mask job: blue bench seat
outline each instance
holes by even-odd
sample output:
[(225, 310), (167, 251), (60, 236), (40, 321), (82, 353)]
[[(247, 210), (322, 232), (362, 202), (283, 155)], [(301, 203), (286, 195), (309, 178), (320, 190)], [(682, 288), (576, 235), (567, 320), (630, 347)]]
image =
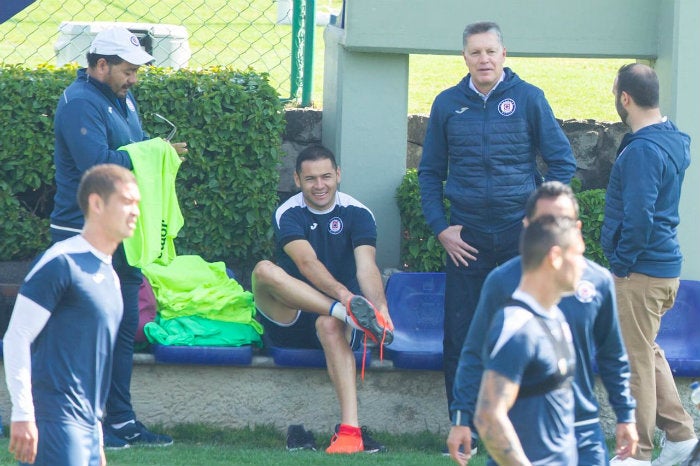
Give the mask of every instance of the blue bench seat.
[(230, 365), (238, 365), (243, 366), (251, 364), (253, 353), (252, 346), (248, 345), (237, 347), (192, 346), (174, 346), (153, 344), (153, 353), (155, 361), (159, 363), (172, 364), (184, 364), (217, 365), (223, 366)]
[(431, 370), (442, 370), (443, 358), (443, 339), (445, 273), (417, 272), (397, 272), (389, 277), (386, 287), (386, 295), (389, 309), (394, 325), (394, 340), (385, 350), (388, 358), (392, 360), (394, 367), (402, 369)]
[(664, 351), (674, 376), (681, 377), (693, 377), (700, 376), (700, 281), (681, 280), (679, 290), (673, 307), (662, 317), (661, 326), (656, 342)]
[[(323, 350), (317, 349), (308, 349), (286, 348), (269, 346), (268, 351), (274, 362), (277, 366), (292, 367), (307, 367), (326, 368), (326, 360)], [(362, 366), (363, 350), (354, 351), (355, 362), (358, 368)], [(371, 360), (371, 353), (368, 348), (366, 355), (365, 366), (369, 367)]]

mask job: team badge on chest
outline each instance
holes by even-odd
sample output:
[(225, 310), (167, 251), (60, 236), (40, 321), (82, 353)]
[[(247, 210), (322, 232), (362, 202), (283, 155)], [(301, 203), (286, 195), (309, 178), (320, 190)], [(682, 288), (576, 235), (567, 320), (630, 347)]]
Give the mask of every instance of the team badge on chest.
[(507, 98), (498, 103), (498, 110), (501, 115), (505, 116), (509, 116), (513, 114), (516, 108), (516, 104), (514, 100), (510, 98)]
[(343, 229), (343, 224), (342, 220), (338, 217), (334, 217), (329, 221), (328, 225), (328, 229), (329, 233), (336, 235), (341, 233)]
[(581, 280), (579, 283), (575, 292), (575, 297), (582, 303), (591, 303), (596, 296), (597, 292), (595, 286), (593, 283), (587, 280)]

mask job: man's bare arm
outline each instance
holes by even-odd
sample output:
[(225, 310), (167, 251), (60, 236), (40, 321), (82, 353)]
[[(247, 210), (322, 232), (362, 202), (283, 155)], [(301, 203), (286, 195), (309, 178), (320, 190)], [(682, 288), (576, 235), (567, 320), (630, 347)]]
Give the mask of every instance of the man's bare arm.
[(331, 298), (337, 300), (344, 305), (353, 294), (344, 285), (337, 281), (324, 265), (319, 261), (313, 248), (309, 242), (305, 240), (296, 240), (290, 242), (284, 246), (284, 250), (294, 262), (301, 273), (305, 277), (310, 281), (313, 286)]
[(380, 272), (376, 264), (376, 251), (375, 247), (367, 245), (355, 247), (354, 253), (357, 269), (357, 277), (363, 296), (371, 302), (376, 308), (380, 312), (391, 322), (383, 285)]
[(486, 370), (483, 375), (475, 412), (474, 422), (482, 441), (493, 459), (500, 465), (530, 465), (530, 462), (525, 455), (518, 436), (508, 416), (508, 412), (515, 402), (519, 389), (519, 385), (491, 370)]

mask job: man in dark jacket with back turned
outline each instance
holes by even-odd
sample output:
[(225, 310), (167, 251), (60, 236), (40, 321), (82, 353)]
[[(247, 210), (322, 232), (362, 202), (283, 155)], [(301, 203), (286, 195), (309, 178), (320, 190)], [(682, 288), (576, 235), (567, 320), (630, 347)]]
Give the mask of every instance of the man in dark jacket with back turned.
[[(662, 349), (655, 342), (663, 315), (673, 306), (679, 285), (682, 257), (677, 236), (679, 217), (678, 207), (685, 170), (690, 164), (690, 137), (679, 130), (661, 114), (659, 107), (659, 81), (653, 69), (643, 64), (629, 64), (619, 70), (613, 89), (618, 115), (633, 130), (623, 138), (611, 174), (606, 196), (605, 216), (601, 234), (601, 244), (614, 276), (621, 329), (631, 365), (630, 389), (637, 402), (636, 416), (639, 439), (639, 449), (635, 457), (622, 460), (614, 457), (610, 464), (668, 466), (677, 464), (688, 456), (697, 442), (692, 419), (682, 406), (671, 371)], [(659, 457), (651, 464), (655, 426), (664, 432), (666, 440)]]
[[(469, 24), (463, 33), (464, 55), (469, 73), (459, 84), (442, 92), (435, 100), (432, 107), (419, 168), (419, 178), (423, 212), (428, 223), (447, 252), (444, 334), (444, 367), (448, 409), (453, 397), (453, 382), (462, 345), (474, 313), (485, 278), (492, 269), (518, 254), (518, 241), (527, 198), (542, 179), (536, 168), (536, 156), (539, 152), (548, 167), (545, 180), (569, 183), (576, 169), (576, 163), (570, 145), (541, 90), (523, 81), (512, 70), (503, 67), (506, 55), (499, 26), (491, 21)], [(449, 221), (444, 206), (444, 197), (450, 201)]]

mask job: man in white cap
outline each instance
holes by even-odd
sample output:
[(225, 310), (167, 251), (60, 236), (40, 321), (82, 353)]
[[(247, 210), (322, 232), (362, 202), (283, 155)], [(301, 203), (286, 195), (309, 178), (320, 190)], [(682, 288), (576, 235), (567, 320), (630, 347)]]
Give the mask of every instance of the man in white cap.
[[(57, 188), (51, 218), (51, 236), (54, 243), (79, 234), (84, 226), (84, 217), (77, 203), (76, 194), (82, 174), (94, 165), (110, 163), (133, 169), (129, 153), (117, 149), (125, 145), (146, 140), (147, 136), (142, 129), (135, 100), (130, 88), (137, 83), (137, 74), (140, 66), (155, 59), (141, 48), (137, 37), (125, 28), (118, 27), (102, 31), (96, 35), (87, 54), (88, 68), (78, 70), (77, 79), (64, 91), (59, 100), (55, 116), (55, 179)], [(123, 318), (119, 328), (113, 360), (111, 383), (104, 422), (105, 448), (123, 448), (133, 444), (172, 445), (172, 437), (151, 433), (137, 420), (131, 404), (130, 385), (132, 370), (134, 337), (138, 323), (138, 292), (142, 279), (140, 269), (129, 266), (121, 244), (114, 254), (113, 265), (120, 279), (124, 308)], [(187, 151), (185, 143), (173, 143), (177, 152), (182, 155)]]

